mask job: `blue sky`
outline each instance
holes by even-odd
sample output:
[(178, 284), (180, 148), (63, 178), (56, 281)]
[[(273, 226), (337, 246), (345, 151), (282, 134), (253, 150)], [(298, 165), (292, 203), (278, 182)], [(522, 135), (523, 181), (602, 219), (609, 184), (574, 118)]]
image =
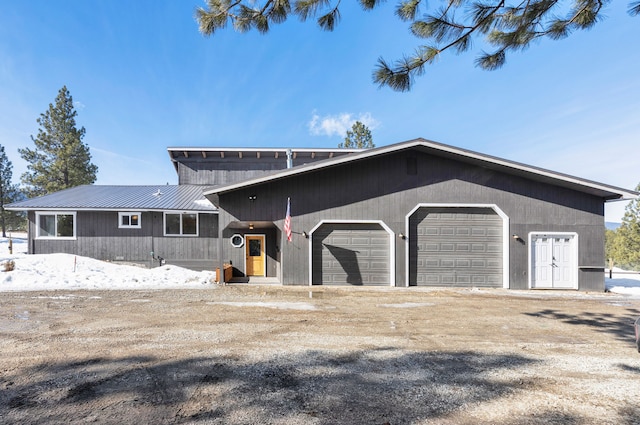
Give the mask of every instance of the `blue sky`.
[[(333, 33), (324, 32), (312, 23), (301, 23), (295, 18), (274, 27), (269, 34), (238, 33), (228, 28), (207, 39), (200, 34), (193, 13), (204, 1), (38, 0), (21, 2), (0, 0), (0, 140), (14, 166), (15, 182), (27, 168), (16, 149), (33, 145), (29, 136), (38, 134), (37, 120), (65, 84), (76, 102), (77, 124), (86, 128), (85, 140), (99, 169), (97, 184), (176, 184), (177, 176), (166, 151), (166, 147), (336, 147), (355, 119), (365, 122), (372, 131), (375, 145), (380, 146), (420, 137), (633, 190), (640, 178), (640, 18), (627, 15), (627, 1), (612, 2), (605, 10), (606, 19), (587, 32), (576, 33), (562, 41), (540, 41), (523, 53), (510, 54), (503, 69), (489, 73), (474, 67), (474, 59), (483, 45), (478, 39), (473, 52), (458, 56), (448, 52), (419, 79), (410, 93), (398, 93), (372, 84), (371, 74), (379, 56), (391, 61), (410, 53), (421, 41), (411, 36), (406, 25), (393, 16), (394, 1), (366, 13), (350, 2), (343, 2), (341, 23)], [(618, 222), (624, 210), (624, 202), (606, 207), (606, 220)]]

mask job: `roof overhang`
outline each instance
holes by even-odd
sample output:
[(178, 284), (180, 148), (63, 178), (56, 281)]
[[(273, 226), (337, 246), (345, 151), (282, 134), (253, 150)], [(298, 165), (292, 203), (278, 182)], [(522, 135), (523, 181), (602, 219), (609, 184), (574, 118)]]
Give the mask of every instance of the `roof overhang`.
[(219, 210), (202, 210), (180, 209), (173, 209), (169, 208), (163, 209), (133, 208), (128, 207), (124, 208), (70, 208), (48, 207), (22, 207), (24, 208), (6, 206), (4, 210), (13, 211), (35, 211), (68, 212), (77, 212), (81, 211), (88, 212), (178, 212), (208, 214), (218, 214)]
[(297, 160), (304, 160), (305, 157), (315, 161), (322, 159), (329, 159), (351, 153), (363, 152), (363, 149), (314, 148), (251, 148), (217, 147), (213, 148), (201, 147), (168, 147), (167, 152), (177, 172), (177, 162), (192, 160), (196, 160), (215, 159), (219, 161), (230, 160), (246, 160), (250, 159), (254, 160), (269, 159), (273, 158), (286, 160), (288, 151), (291, 151), (292, 159)]
[(219, 195), (277, 180), (338, 166), (347, 163), (412, 149), (418, 149), (434, 155), (477, 165), (482, 167), (515, 175), (540, 182), (568, 188), (599, 197), (607, 201), (637, 199), (640, 194), (637, 192), (537, 167), (439, 143), (420, 138), (382, 147), (355, 152), (351, 154), (288, 169), (268, 175), (228, 185), (218, 187), (204, 192), (204, 196)]

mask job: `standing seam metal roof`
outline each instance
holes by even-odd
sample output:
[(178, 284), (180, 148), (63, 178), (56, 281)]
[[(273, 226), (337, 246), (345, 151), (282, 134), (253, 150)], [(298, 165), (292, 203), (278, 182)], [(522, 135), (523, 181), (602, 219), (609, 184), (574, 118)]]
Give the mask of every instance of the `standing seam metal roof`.
[(15, 203), (5, 206), (6, 209), (15, 210), (52, 210), (56, 209), (65, 210), (175, 210), (205, 212), (217, 212), (216, 208), (204, 197), (203, 192), (211, 187), (195, 185), (123, 186), (83, 185), (35, 198)]

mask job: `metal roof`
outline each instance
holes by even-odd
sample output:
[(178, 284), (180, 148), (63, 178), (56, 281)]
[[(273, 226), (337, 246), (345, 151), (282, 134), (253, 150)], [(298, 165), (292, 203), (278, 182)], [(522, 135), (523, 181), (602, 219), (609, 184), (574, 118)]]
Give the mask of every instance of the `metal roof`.
[(173, 210), (203, 212), (216, 212), (217, 210), (203, 195), (204, 191), (211, 187), (194, 185), (123, 186), (99, 185), (83, 185), (35, 198), (6, 205), (4, 209), (13, 210), (102, 210), (121, 211), (125, 210), (134, 211), (162, 211)]
[(531, 180), (568, 188), (600, 197), (606, 200), (636, 199), (640, 194), (633, 191), (561, 173), (500, 158), (423, 139), (418, 138), (411, 140), (382, 147), (365, 150), (350, 154), (287, 169), (264, 176), (228, 185), (221, 186), (205, 190), (204, 195), (224, 194), (239, 189), (257, 185), (352, 162), (409, 149), (418, 149), (433, 155), (448, 158), (523, 177)]

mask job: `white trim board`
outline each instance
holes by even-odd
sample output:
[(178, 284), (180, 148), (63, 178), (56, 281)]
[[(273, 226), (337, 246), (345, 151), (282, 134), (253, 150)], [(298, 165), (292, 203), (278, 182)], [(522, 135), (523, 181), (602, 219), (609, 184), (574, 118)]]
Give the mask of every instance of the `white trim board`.
[(585, 192), (590, 194), (592, 189), (603, 193), (599, 196), (610, 200), (619, 198), (628, 199), (638, 199), (638, 193), (624, 189), (529, 165), (439, 143), (420, 138), (377, 148), (367, 149), (360, 152), (355, 152), (348, 155), (341, 155), (331, 159), (298, 166), (263, 176), (250, 179), (215, 188), (204, 192), (204, 196), (229, 192), (239, 189), (297, 175), (359, 160), (415, 148), (424, 148), (449, 155), (453, 155), (465, 160), (477, 161), (504, 169), (508, 173), (527, 173), (535, 180), (535, 176), (557, 182), (561, 186), (565, 183), (571, 186), (575, 185), (574, 190), (591, 189)]

